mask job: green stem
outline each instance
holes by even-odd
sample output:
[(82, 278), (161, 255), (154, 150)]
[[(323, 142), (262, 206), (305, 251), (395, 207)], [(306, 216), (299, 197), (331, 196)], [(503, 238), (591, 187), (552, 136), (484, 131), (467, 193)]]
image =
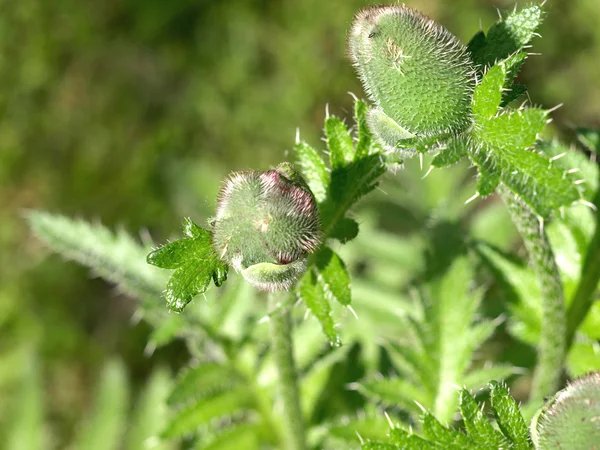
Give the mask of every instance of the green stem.
[[(278, 370), (280, 395), (283, 402), (283, 417), (287, 434), (287, 444), (285, 448), (291, 450), (306, 450), (304, 426), (299, 394), (297, 374), (294, 360), (292, 334), (293, 325), (289, 308), (283, 308), (273, 313), (270, 319), (271, 327), (272, 353)], [(284, 292), (274, 292), (269, 294), (269, 311), (277, 310), (279, 303), (284, 303), (285, 297), (290, 294)]]
[(530, 397), (530, 402), (537, 404), (542, 404), (545, 398), (559, 391), (566, 352), (566, 313), (564, 295), (560, 276), (553, 252), (545, 232), (537, 217), (529, 207), (520, 199), (515, 197), (506, 187), (502, 186), (497, 190), (506, 204), (515, 225), (522, 238), (529, 256), (530, 264), (534, 271), (541, 289), (542, 319), (537, 364), (534, 372)]
[[(596, 210), (596, 229), (589, 246), (581, 272), (581, 276), (579, 284), (570, 304), (567, 315), (567, 349), (571, 346), (576, 332), (588, 313), (595, 300), (594, 296), (600, 279), (600, 209)], [(597, 205), (600, 205), (600, 193), (593, 202)]]

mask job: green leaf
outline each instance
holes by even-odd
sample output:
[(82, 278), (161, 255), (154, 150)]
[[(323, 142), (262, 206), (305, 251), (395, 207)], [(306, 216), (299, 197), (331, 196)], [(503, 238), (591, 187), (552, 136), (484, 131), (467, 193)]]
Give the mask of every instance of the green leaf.
[(373, 137), (367, 123), (368, 106), (361, 100), (356, 100), (354, 107), (354, 115), (357, 128), (357, 140), (354, 159), (359, 160), (369, 155), (372, 149), (371, 145)]
[(230, 388), (239, 382), (239, 378), (231, 368), (215, 362), (207, 362), (195, 367), (186, 369), (178, 377), (176, 384), (168, 398), (168, 403), (172, 405), (193, 400), (198, 400), (222, 391), (226, 388)]
[[(564, 176), (562, 171), (552, 166), (548, 158), (536, 152), (527, 150), (533, 146), (547, 119), (547, 112), (533, 108), (503, 114), (478, 123), (474, 131), (475, 141), (470, 150), (470, 157), (483, 173), (494, 175), (534, 210), (540, 217), (546, 217), (559, 207), (569, 205), (579, 198), (579, 192), (574, 184)], [(482, 195), (489, 193), (489, 187), (482, 190)]]
[(503, 64), (497, 64), (487, 71), (480, 84), (477, 85), (474, 91), (472, 103), (472, 111), (476, 122), (485, 122), (496, 114), (500, 105), (502, 98), (502, 90), (504, 86), (506, 78), (506, 71)]
[(129, 389), (125, 367), (121, 361), (113, 360), (105, 366), (100, 376), (100, 382), (95, 397), (92, 410), (80, 432), (74, 448), (85, 450), (116, 450), (121, 447), (126, 426), (127, 411), (129, 404)]
[(464, 450), (472, 448), (472, 441), (465, 435), (455, 430), (444, 427), (432, 414), (425, 412), (421, 419), (422, 426), (425, 437), (432, 441), (442, 445), (449, 450)]
[[(132, 424), (129, 430), (128, 430), (124, 448), (128, 450), (147, 450), (150, 439), (156, 438), (159, 431), (168, 418), (169, 411), (166, 404), (166, 401), (172, 382), (169, 372), (165, 369), (161, 368), (153, 371), (136, 404), (133, 413)], [(165, 443), (155, 443), (152, 448), (158, 450), (166, 450), (172, 447)]]
[(521, 10), (510, 13), (503, 18), (489, 29), (487, 35), (482, 32), (477, 33), (469, 43), (468, 48), (476, 64), (482, 67), (493, 65), (497, 61), (503, 59), (516, 52), (524, 48), (532, 39), (536, 35), (536, 31), (542, 20), (542, 11), (540, 5), (533, 5)]
[(582, 189), (584, 198), (592, 202), (600, 186), (600, 171), (597, 163), (591, 160), (584, 152), (565, 145), (556, 140), (549, 142), (541, 142), (536, 146), (546, 157), (550, 158), (552, 166), (562, 171), (564, 177), (574, 182), (579, 182), (578, 186)]
[(459, 405), (461, 414), (463, 418), (465, 427), (472, 440), (482, 449), (495, 450), (501, 448), (508, 448), (509, 444), (500, 432), (494, 428), (483, 412), (482, 408), (477, 403), (471, 394), (466, 389), (462, 389), (460, 395)]
[(458, 162), (467, 155), (468, 149), (468, 145), (464, 138), (456, 137), (447, 142), (446, 147), (439, 152), (434, 158), (431, 163), (432, 167), (440, 168), (452, 165)]
[(393, 376), (387, 377), (373, 378), (360, 381), (356, 386), (359, 392), (368, 397), (378, 402), (382, 402), (386, 405), (391, 406), (398, 406), (410, 412), (417, 414), (421, 411), (415, 402), (422, 404), (426, 404), (431, 403), (428, 393), (424, 392), (422, 388), (420, 388), (408, 380)]
[(398, 428), (395, 428), (390, 431), (390, 442), (398, 446), (397, 448), (401, 448), (407, 450), (434, 450), (444, 448), (443, 446), (426, 440), (414, 434)]
[(351, 136), (345, 124), (339, 119), (330, 115), (325, 121), (325, 136), (330, 155), (330, 161), (332, 169), (335, 170), (343, 167), (354, 160), (354, 155), (355, 151)]
[(213, 419), (227, 417), (239, 412), (247, 410), (253, 406), (252, 397), (248, 387), (242, 386), (233, 390), (229, 390), (208, 398), (204, 398), (179, 411), (172, 417), (171, 421), (161, 435), (165, 438), (171, 438), (184, 436), (193, 433), (202, 425), (206, 424)]
[(362, 197), (373, 190), (378, 184), (378, 178), (385, 173), (386, 169), (378, 154), (371, 154), (359, 160), (357, 160), (345, 166), (332, 171), (330, 189), (327, 199), (323, 202), (321, 210), (323, 228), (327, 236), (334, 229), (337, 222), (341, 220), (349, 209)]
[(147, 262), (158, 267), (176, 270), (168, 281), (165, 295), (168, 305), (173, 311), (181, 312), (190, 301), (197, 295), (206, 291), (212, 279), (216, 286), (220, 286), (227, 278), (227, 266), (220, 261), (213, 248), (211, 240), (211, 233), (199, 227), (188, 218), (184, 223), (184, 232), (187, 237), (167, 244), (148, 254)]
[(326, 297), (323, 287), (311, 269), (301, 278), (296, 292), (321, 324), (324, 334), (329, 340), (331, 345), (337, 347), (341, 345), (340, 338), (336, 330), (333, 318), (331, 312), (331, 306)]
[(247, 423), (242, 423), (223, 429), (207, 443), (196, 446), (194, 450), (259, 450), (261, 441), (260, 427), (255, 424)]
[(302, 171), (305, 180), (318, 203), (321, 203), (326, 197), (327, 189), (330, 177), (325, 163), (316, 150), (304, 142), (298, 142), (295, 147), (298, 158), (298, 163)]
[(514, 399), (510, 395), (508, 389), (504, 383), (491, 382), (490, 387), (490, 391), (491, 405), (498, 424), (504, 435), (510, 438), (512, 442), (512, 446), (515, 450), (532, 448), (529, 438), (529, 434), (527, 426)]
[(330, 248), (325, 247), (316, 255), (316, 269), (319, 283), (322, 287), (327, 298), (331, 300), (334, 299), (344, 306), (348, 306), (351, 302), (350, 277), (344, 263), (337, 254), (333, 252)]
[(497, 172), (488, 172), (482, 165), (479, 169), (479, 175), (477, 181), (476, 188), (477, 192), (481, 197), (485, 197), (494, 193), (500, 182), (500, 174)]
[(330, 238), (336, 239), (342, 243), (346, 243), (351, 240), (355, 238), (358, 234), (359, 230), (359, 225), (355, 220), (348, 218), (344, 218), (339, 221), (335, 225), (330, 234)]
[(61, 215), (56, 215), (41, 211), (29, 211), (24, 215), (34, 234), (54, 251), (91, 269), (95, 273), (118, 286), (121, 291), (136, 298), (143, 299), (158, 299), (162, 294), (166, 280), (163, 272), (144, 263), (147, 249), (141, 246), (122, 230), (115, 233), (99, 224), (91, 224), (81, 220), (74, 220)]
[(9, 424), (11, 429), (7, 437), (7, 449), (16, 450), (26, 450), (47, 448), (44, 430), (44, 404), (43, 375), (37, 355), (32, 351), (27, 351), (25, 363), (20, 369), (20, 385), (18, 389), (17, 406), (11, 411)]

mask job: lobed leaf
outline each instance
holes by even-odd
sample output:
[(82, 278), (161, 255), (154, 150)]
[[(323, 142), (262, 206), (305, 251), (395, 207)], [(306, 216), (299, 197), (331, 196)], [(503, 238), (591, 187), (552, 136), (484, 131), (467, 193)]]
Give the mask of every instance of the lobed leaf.
[(331, 116), (326, 118), (324, 131), (330, 157), (330, 162), (332, 170), (334, 170), (342, 168), (354, 160), (354, 155), (355, 151), (351, 136), (345, 124), (338, 118)]
[(214, 362), (208, 362), (195, 367), (186, 369), (179, 375), (176, 383), (168, 398), (169, 405), (173, 405), (192, 400), (199, 400), (215, 393), (231, 387), (239, 382), (239, 379), (235, 372), (225, 365)]
[(25, 218), (34, 234), (54, 251), (91, 269), (95, 273), (112, 283), (116, 284), (120, 290), (133, 297), (140, 299), (154, 299), (160, 297), (166, 280), (161, 271), (144, 263), (147, 249), (135, 242), (133, 238), (123, 231), (113, 232), (99, 224), (93, 224), (80, 220), (76, 220), (60, 215), (39, 211), (32, 210), (25, 213)]
[[(497, 178), (533, 209), (540, 217), (546, 217), (559, 207), (569, 205), (579, 198), (579, 192), (571, 180), (564, 176), (561, 170), (552, 166), (548, 158), (543, 155), (526, 149), (533, 146), (546, 123), (547, 112), (534, 108), (507, 113), (479, 122), (474, 131), (475, 143), (469, 153), (472, 160), (481, 170), (483, 179), (488, 178), (487, 183), (481, 183), (478, 187), (482, 189), (480, 195), (487, 195)], [(492, 184), (489, 182), (490, 176), (494, 176)]]
[(295, 145), (295, 150), (298, 157), (298, 163), (302, 171), (305, 180), (318, 203), (324, 202), (326, 196), (330, 177), (325, 163), (317, 151), (305, 142), (300, 142)]
[(206, 291), (212, 280), (218, 287), (226, 280), (228, 267), (221, 262), (212, 245), (211, 233), (199, 227), (190, 219), (186, 219), (184, 223), (184, 232), (187, 237), (167, 244), (151, 252), (147, 257), (147, 262), (158, 267), (175, 270), (168, 282), (165, 295), (169, 308), (180, 313), (190, 301), (197, 295)]
[(201, 426), (216, 418), (220, 418), (230, 416), (250, 409), (253, 405), (252, 397), (250, 392), (247, 387), (242, 386), (235, 389), (222, 392), (194, 403), (175, 413), (170, 422), (162, 434), (162, 437), (167, 438), (182, 437), (193, 433)]
[(498, 424), (504, 435), (512, 441), (512, 446), (515, 450), (532, 448), (529, 438), (528, 428), (516, 402), (510, 395), (507, 387), (504, 383), (492, 382), (490, 385), (490, 393), (491, 405)]
[(319, 283), (322, 287), (327, 298), (337, 300), (341, 305), (348, 306), (351, 302), (350, 277), (344, 263), (339, 256), (328, 247), (324, 247), (316, 256), (316, 269)]
[(459, 408), (464, 421), (465, 428), (470, 437), (481, 449), (494, 450), (501, 448), (507, 448), (509, 444), (502, 434), (496, 429), (492, 425), (484, 414), (482, 409), (475, 400), (468, 390), (462, 388), (460, 395)]
[(302, 278), (298, 284), (297, 292), (299, 296), (321, 324), (324, 334), (329, 340), (331, 345), (336, 347), (341, 345), (340, 338), (335, 328), (335, 324), (331, 312), (331, 306), (325, 295), (323, 287), (311, 269)]
[(474, 62), (482, 68), (493, 65), (496, 61), (501, 60), (522, 49), (533, 39), (542, 20), (542, 11), (540, 5), (532, 5), (518, 11), (516, 10), (508, 14), (495, 24), (488, 30), (487, 35), (483, 31), (478, 32), (468, 44), (468, 49), (472, 56)]

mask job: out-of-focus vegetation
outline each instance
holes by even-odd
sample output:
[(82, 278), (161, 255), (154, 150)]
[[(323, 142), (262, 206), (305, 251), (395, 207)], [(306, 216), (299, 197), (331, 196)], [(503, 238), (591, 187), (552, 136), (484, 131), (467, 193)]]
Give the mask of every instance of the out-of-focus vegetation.
[[(22, 448), (36, 448), (36, 437), (26, 434), (32, 423), (42, 422), (52, 447), (60, 448), (79, 439), (86, 422), (102, 415), (102, 388), (128, 397), (106, 407), (128, 417), (130, 405), (148, 398), (157, 402), (169, 383), (165, 366), (176, 372), (188, 358), (186, 347), (174, 343), (153, 353), (147, 346), (149, 327), (132, 319), (134, 302), (101, 280), (91, 279), (85, 270), (48, 253), (28, 233), (21, 216), (24, 209), (38, 208), (96, 220), (162, 241), (178, 228), (180, 217), (189, 215), (201, 224), (212, 212), (220, 179), (232, 169), (265, 168), (286, 158), (298, 126), (304, 139), (317, 144), (327, 103), (336, 115), (349, 117), (353, 102), (347, 92), (363, 93), (345, 54), (345, 36), (355, 11), (368, 3), (359, 0), (283, 2), (236, 0), (221, 2), (172, 0), (84, 2), (73, 0), (0, 0), (0, 261), (0, 442), (19, 442)], [(422, 183), (418, 164), (408, 164), (407, 169), (387, 178), (381, 190), (360, 206), (361, 234), (344, 256), (350, 265), (357, 301), (366, 308), (373, 293), (392, 306), (406, 296), (405, 282), (418, 272), (427, 281), (444, 265), (445, 248), (462, 245), (463, 229), (505, 250), (514, 246), (514, 232), (504, 211), (490, 198), (483, 213), (461, 207), (471, 192), (472, 172), (434, 173)], [(557, 131), (569, 141), (573, 125), (600, 126), (600, 5), (597, 0), (552, 1), (547, 6), (548, 15), (533, 51), (543, 53), (527, 62), (521, 77), (533, 102), (547, 107), (565, 103), (553, 116)], [(511, 6), (513, 2), (424, 0), (406, 2), (432, 16), (464, 40), (496, 19), (496, 8)], [(378, 365), (375, 332), (365, 323), (345, 328), (350, 363), (358, 350), (366, 354), (366, 366), (343, 371), (349, 379), (334, 380), (328, 408), (339, 413), (361, 404), (342, 387)], [(519, 366), (531, 367), (532, 348), (513, 344), (482, 349)], [(494, 301), (494, 288), (483, 301), (483, 308), (492, 318), (502, 312)], [(135, 419), (131, 423), (153, 424), (157, 416)], [(22, 411), (19, 424), (15, 425), (13, 411)]]

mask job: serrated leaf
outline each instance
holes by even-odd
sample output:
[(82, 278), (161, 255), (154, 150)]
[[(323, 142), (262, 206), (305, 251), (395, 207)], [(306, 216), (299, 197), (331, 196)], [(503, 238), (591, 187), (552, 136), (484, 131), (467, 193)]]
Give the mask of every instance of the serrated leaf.
[(510, 396), (508, 389), (504, 383), (491, 382), (490, 387), (490, 395), (491, 405), (498, 424), (504, 435), (511, 439), (513, 445), (511, 446), (516, 450), (520, 449), (527, 450), (532, 448), (529, 438), (529, 432), (525, 421), (519, 410), (518, 406), (514, 399)]
[(330, 160), (332, 171), (343, 167), (354, 160), (354, 155), (355, 151), (351, 136), (345, 124), (338, 118), (331, 116), (326, 118), (325, 123), (325, 136), (330, 155)]
[(445, 148), (440, 151), (434, 158), (431, 163), (432, 167), (440, 168), (452, 165), (458, 162), (467, 155), (468, 149), (468, 145), (464, 138), (457, 137), (448, 141)]
[(335, 328), (335, 324), (331, 312), (331, 306), (328, 301), (322, 286), (313, 272), (310, 269), (299, 282), (297, 293), (309, 309), (321, 324), (324, 334), (329, 340), (332, 346), (337, 347), (341, 345), (340, 338)]
[(114, 232), (99, 224), (93, 224), (80, 220), (74, 220), (64, 216), (40, 211), (29, 211), (24, 215), (34, 234), (54, 251), (89, 268), (94, 272), (110, 282), (115, 284), (124, 292), (129, 295), (142, 300), (160, 298), (166, 279), (162, 271), (143, 263), (147, 249), (135, 242), (133, 238), (123, 231)]
[(437, 450), (445, 447), (431, 442), (430, 442), (414, 434), (398, 428), (393, 428), (390, 432), (389, 438), (391, 443), (398, 446), (397, 448), (400, 448), (406, 450)]
[(147, 255), (147, 262), (158, 267), (175, 270), (168, 282), (165, 295), (169, 308), (180, 313), (190, 301), (197, 295), (206, 291), (212, 280), (218, 287), (226, 280), (228, 266), (221, 262), (212, 245), (211, 234), (194, 223), (189, 218), (184, 221), (184, 232), (187, 237), (164, 245)]
[(463, 383), (466, 388), (472, 390), (478, 389), (484, 387), (488, 382), (488, 381), (493, 379), (500, 380), (504, 380), (516, 373), (516, 369), (513, 366), (500, 364), (495, 364), (497, 365), (486, 366), (474, 369), (467, 373), (463, 380)]
[(358, 234), (359, 230), (359, 225), (355, 220), (348, 218), (344, 218), (336, 223), (330, 234), (330, 238), (336, 239), (342, 243), (346, 243), (351, 240), (355, 238)]
[(374, 189), (378, 183), (378, 179), (386, 170), (378, 154), (372, 154), (353, 162), (332, 172), (329, 196), (322, 205), (321, 209), (323, 228), (327, 236), (334, 227), (338, 221), (342, 219), (347, 211), (362, 197)]
[(489, 172), (485, 170), (482, 165), (479, 169), (479, 173), (476, 186), (476, 191), (481, 197), (485, 197), (494, 193), (500, 182), (500, 174), (497, 172)]
[(587, 200), (592, 201), (600, 185), (600, 171), (597, 163), (591, 160), (583, 151), (579, 151), (562, 144), (556, 140), (549, 142), (540, 142), (536, 147), (551, 160), (552, 166), (562, 171), (564, 176), (573, 182), (579, 181), (579, 187), (583, 189), (583, 195)]
[(502, 99), (502, 91), (506, 77), (506, 72), (503, 64), (497, 64), (489, 69), (481, 81), (476, 87), (473, 94), (472, 107), (473, 114), (476, 122), (485, 122), (496, 114)]
[(316, 269), (319, 283), (322, 287), (328, 299), (330, 300), (334, 299), (344, 306), (348, 306), (351, 302), (350, 277), (344, 263), (339, 256), (328, 247), (324, 247), (316, 256)]
[(461, 414), (463, 418), (465, 427), (471, 439), (483, 450), (496, 450), (500, 448), (507, 448), (509, 444), (500, 432), (494, 428), (483, 412), (482, 409), (468, 391), (463, 389), (460, 394), (459, 406)]
[(527, 92), (527, 86), (517, 83), (513, 83), (510, 87), (506, 88), (504, 92), (503, 91), (502, 101), (500, 105), (502, 107), (506, 106), (518, 98), (522, 95)]
[(365, 442), (362, 446), (362, 450), (402, 450), (402, 448), (398, 446), (392, 444), (381, 442)]
[(423, 434), (430, 440), (442, 445), (449, 450), (464, 450), (473, 448), (471, 440), (465, 435), (455, 430), (444, 427), (432, 414), (425, 412), (421, 419)]
[(481, 67), (490, 66), (497, 61), (505, 58), (526, 46), (534, 37), (542, 19), (542, 11), (539, 5), (533, 5), (521, 10), (512, 12), (491, 27), (488, 31), (487, 35), (482, 32), (477, 33), (469, 43), (468, 48), (472, 56), (475, 63)]
[(255, 424), (242, 423), (226, 428), (219, 433), (208, 443), (197, 446), (194, 450), (256, 450), (260, 448), (260, 427)]
[(470, 149), (470, 158), (484, 173), (496, 175), (510, 190), (521, 198), (541, 217), (546, 217), (559, 207), (569, 205), (580, 197), (575, 185), (568, 179), (564, 177), (562, 171), (552, 166), (547, 158), (533, 151), (528, 151), (545, 125), (547, 113), (541, 109), (532, 108), (503, 114), (479, 123), (474, 130), (474, 136), (477, 142)]
[(418, 387), (409, 381), (398, 377), (390, 376), (391, 377), (375, 378), (362, 380), (357, 385), (357, 390), (364, 395), (379, 402), (382, 402), (387, 405), (400, 407), (414, 413), (419, 413), (420, 411), (415, 401), (421, 404), (428, 404), (432, 402), (428, 394)]
[(183, 402), (190, 402), (190, 400), (197, 400), (221, 391), (225, 388), (231, 388), (238, 383), (239, 379), (235, 372), (225, 365), (213, 362), (207, 362), (196, 367), (185, 369), (178, 379), (168, 399), (168, 405), (174, 405)]
[(298, 157), (298, 162), (305, 180), (318, 203), (320, 203), (325, 200), (329, 183), (329, 175), (325, 163), (320, 155), (315, 149), (304, 142), (300, 142), (295, 145), (295, 150)]
[(235, 389), (223, 392), (211, 397), (202, 399), (200, 401), (188, 406), (174, 414), (169, 424), (162, 434), (163, 438), (168, 438), (181, 437), (193, 433), (201, 426), (216, 418), (226, 417), (242, 411), (246, 411), (253, 406), (253, 400), (248, 388), (244, 386)]
[(357, 128), (357, 140), (354, 159), (359, 160), (369, 155), (371, 151), (372, 134), (367, 123), (368, 106), (362, 101), (356, 99), (354, 107), (354, 115)]

